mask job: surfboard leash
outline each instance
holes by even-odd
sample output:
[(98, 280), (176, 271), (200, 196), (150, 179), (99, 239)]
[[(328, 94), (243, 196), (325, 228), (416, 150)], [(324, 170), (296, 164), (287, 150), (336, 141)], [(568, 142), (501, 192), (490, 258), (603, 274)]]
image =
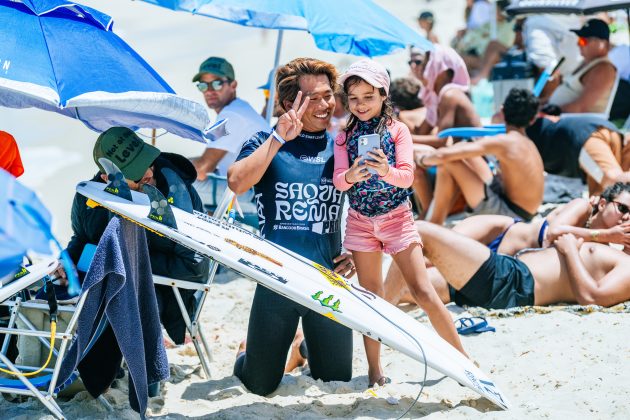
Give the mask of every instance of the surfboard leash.
[(357, 294), (350, 289), (346, 289), (350, 292), (350, 294), (354, 296), (361, 302), (397, 329), (407, 336), (417, 345), (421, 352), (424, 363), (424, 373), (421, 387), (416, 397), (410, 406), (396, 419), (399, 420), (406, 416), (419, 400), (420, 396), (421, 396), (425, 386), (428, 372), (428, 366), (424, 349), (421, 343), (412, 335), (408, 332), (403, 329), (388, 318), (384, 315), (377, 309), (364, 300)]

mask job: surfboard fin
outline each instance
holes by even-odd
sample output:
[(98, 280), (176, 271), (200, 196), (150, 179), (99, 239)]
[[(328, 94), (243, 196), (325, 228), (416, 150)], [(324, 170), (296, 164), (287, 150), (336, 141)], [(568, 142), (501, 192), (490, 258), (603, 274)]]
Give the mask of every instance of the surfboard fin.
[(193, 206), (191, 198), (185, 183), (176, 172), (169, 168), (162, 168), (161, 171), (166, 178), (169, 189), (167, 200), (168, 203), (182, 210), (192, 214), (193, 212)]
[(147, 217), (157, 222), (176, 229), (178, 227), (171, 207), (167, 200), (157, 188), (148, 184), (144, 184), (142, 187), (144, 192), (147, 194), (150, 200), (150, 211)]
[(126, 182), (124, 175), (121, 171), (113, 162), (108, 159), (103, 157), (98, 159), (103, 168), (105, 169), (109, 183), (104, 190), (109, 193), (125, 199), (129, 201), (133, 201), (130, 189)]

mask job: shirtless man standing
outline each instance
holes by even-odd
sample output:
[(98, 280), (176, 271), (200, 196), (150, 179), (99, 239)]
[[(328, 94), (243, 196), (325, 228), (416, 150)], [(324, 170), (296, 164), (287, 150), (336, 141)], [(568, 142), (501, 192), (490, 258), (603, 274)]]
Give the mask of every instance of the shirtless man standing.
[[(542, 201), (544, 189), (543, 163), (539, 153), (534, 145), (525, 134), (525, 128), (533, 121), (535, 114), (533, 103), (538, 101), (529, 91), (521, 89), (512, 89), (504, 102), (503, 111), (506, 123), (506, 134), (489, 137), (473, 142), (457, 144), (420, 157), (416, 163), (423, 167), (439, 165), (438, 174), (442, 174), (441, 183), (436, 186), (433, 211), (429, 219), (432, 223), (443, 224), (448, 213), (451, 198), (457, 187), (461, 190), (473, 214), (499, 214), (520, 218), (527, 221), (532, 219)], [(468, 164), (469, 158), (495, 155), (501, 167), (500, 173), (494, 176), (476, 171)]]
[(425, 222), (416, 222), (424, 243), (423, 251), (436, 267), (429, 268), (429, 276), (443, 303), (455, 302), (459, 305), (478, 306), (490, 309), (501, 309), (526, 305), (547, 305), (562, 302), (574, 302), (581, 305), (594, 304), (608, 307), (630, 299), (630, 256), (606, 245), (586, 242), (569, 233), (561, 235), (555, 242), (555, 247), (526, 253), (515, 257), (493, 253), (485, 246), (469, 238), (437, 225)]

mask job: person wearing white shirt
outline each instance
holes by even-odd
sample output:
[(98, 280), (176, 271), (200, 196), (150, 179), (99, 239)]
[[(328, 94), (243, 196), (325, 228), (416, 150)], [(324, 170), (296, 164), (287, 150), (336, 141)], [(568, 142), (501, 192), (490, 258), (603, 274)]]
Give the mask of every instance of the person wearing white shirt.
[(218, 57), (210, 57), (201, 64), (199, 71), (193, 78), (193, 82), (197, 82), (197, 87), (203, 94), (205, 101), (209, 108), (217, 113), (217, 121), (227, 118), (226, 127), (228, 134), (209, 144), (203, 154), (193, 162), (197, 171), (197, 181), (204, 181), (210, 172), (220, 176), (226, 176), (228, 168), (235, 160), (244, 142), (260, 131), (269, 131), (269, 124), (245, 101), (238, 98), (236, 93), (237, 83), (232, 65), (226, 59)]

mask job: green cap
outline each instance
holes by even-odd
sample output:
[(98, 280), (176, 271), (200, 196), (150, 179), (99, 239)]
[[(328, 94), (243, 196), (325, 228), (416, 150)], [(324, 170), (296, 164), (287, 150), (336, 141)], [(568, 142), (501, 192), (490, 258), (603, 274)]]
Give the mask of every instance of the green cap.
[(195, 82), (199, 81), (202, 75), (206, 73), (212, 74), (224, 78), (226, 78), (232, 81), (235, 80), (234, 70), (232, 66), (228, 61), (223, 58), (219, 57), (210, 57), (203, 62), (200, 66), (199, 71), (193, 78), (192, 81)]
[(93, 150), (93, 157), (101, 172), (105, 174), (105, 171), (98, 161), (99, 158), (105, 157), (114, 163), (122, 172), (125, 178), (134, 181), (140, 180), (154, 161), (161, 154), (158, 149), (146, 143), (130, 129), (125, 127), (112, 127), (99, 135)]

